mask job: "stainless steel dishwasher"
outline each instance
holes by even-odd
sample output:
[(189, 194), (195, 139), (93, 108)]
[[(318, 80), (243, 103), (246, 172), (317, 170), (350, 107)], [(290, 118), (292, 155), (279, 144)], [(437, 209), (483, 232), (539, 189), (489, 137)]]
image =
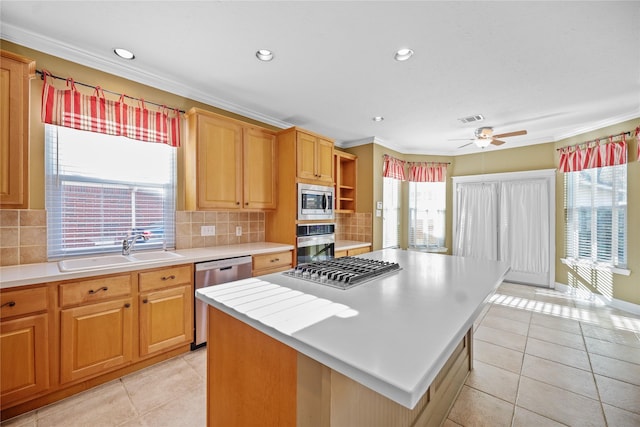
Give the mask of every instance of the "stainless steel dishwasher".
[[(252, 271), (252, 256), (243, 256), (239, 257), (196, 263), (195, 264), (195, 289), (221, 284), (251, 277)], [(195, 339), (191, 346), (192, 351), (206, 344), (207, 336), (207, 304), (194, 297), (195, 331)]]

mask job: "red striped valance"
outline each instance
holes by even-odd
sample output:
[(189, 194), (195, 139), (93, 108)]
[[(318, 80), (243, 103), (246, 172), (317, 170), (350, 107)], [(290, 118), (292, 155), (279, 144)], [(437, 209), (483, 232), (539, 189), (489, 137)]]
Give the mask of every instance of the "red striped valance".
[(386, 155), (384, 155), (383, 172), (383, 177), (392, 178), (404, 181), (406, 180), (404, 168), (405, 162), (399, 159)]
[(447, 163), (419, 162), (421, 163), (409, 163), (409, 176), (408, 180), (414, 182), (445, 182), (446, 178)]
[(67, 79), (67, 89), (57, 89), (47, 80), (48, 72), (43, 71), (44, 84), (42, 94), (42, 122), (87, 131), (127, 137), (132, 139), (149, 142), (163, 143), (175, 147), (180, 146), (180, 115), (178, 111), (173, 111), (170, 118), (167, 107), (160, 111), (153, 111), (146, 109), (143, 100), (138, 107), (127, 105), (122, 94), (118, 101), (107, 100), (100, 87), (96, 87), (93, 95), (86, 95), (81, 93), (76, 89), (73, 79)]
[[(619, 165), (627, 163), (627, 153), (626, 134), (608, 137), (608, 140), (598, 140), (579, 145), (571, 146), (560, 148), (559, 170), (562, 172), (573, 172), (588, 169)], [(621, 137), (621, 141), (612, 141), (617, 137)]]

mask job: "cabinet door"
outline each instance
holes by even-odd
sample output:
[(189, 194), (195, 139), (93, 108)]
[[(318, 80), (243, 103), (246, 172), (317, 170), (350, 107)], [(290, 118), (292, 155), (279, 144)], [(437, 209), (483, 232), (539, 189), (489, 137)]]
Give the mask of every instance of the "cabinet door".
[(2, 59), (0, 69), (0, 206), (8, 208), (19, 209), (28, 208), (29, 199), (28, 193), (29, 127), (29, 80), (35, 73), (35, 62), (2, 50)]
[(333, 152), (334, 144), (330, 141), (322, 139), (317, 139), (317, 148), (316, 155), (317, 159), (316, 168), (317, 179), (328, 184), (333, 184), (333, 169), (334, 165), (333, 156)]
[(140, 355), (143, 356), (193, 341), (193, 296), (192, 287), (188, 285), (144, 294), (140, 296)]
[(61, 310), (60, 314), (61, 354), (61, 382), (63, 383), (98, 374), (123, 366), (132, 360), (133, 319), (133, 310), (131, 298), (124, 298), (108, 302), (94, 304)]
[(198, 119), (197, 161), (198, 169), (198, 207), (202, 209), (213, 209), (217, 208), (232, 209), (241, 209), (242, 187), (242, 127), (236, 123), (212, 117), (201, 115)]
[(296, 161), (297, 177), (300, 178), (316, 180), (317, 178), (316, 173), (316, 144), (317, 138), (311, 135), (301, 132), (297, 133), (296, 149), (297, 157)]
[(0, 397), (3, 406), (19, 399), (34, 395), (49, 388), (48, 318), (48, 314), (39, 314), (2, 322), (0, 328), (0, 384), (1, 388)]
[(252, 128), (244, 130), (243, 141), (244, 155), (243, 170), (244, 194), (243, 192), (244, 208), (255, 209), (275, 209), (277, 199), (275, 174), (276, 166), (276, 139), (274, 134), (256, 129)]

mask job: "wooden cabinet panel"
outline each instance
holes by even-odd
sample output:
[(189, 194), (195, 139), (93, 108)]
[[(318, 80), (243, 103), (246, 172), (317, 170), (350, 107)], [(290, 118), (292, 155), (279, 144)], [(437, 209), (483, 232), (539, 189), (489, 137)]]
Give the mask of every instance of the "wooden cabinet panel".
[(0, 322), (0, 400), (4, 408), (12, 402), (43, 392), (49, 388), (49, 368), (48, 329), (48, 314), (44, 313)]
[(280, 271), (284, 271), (292, 268), (292, 264), (293, 258), (292, 251), (284, 251), (282, 252), (268, 254), (254, 255), (253, 258), (253, 270), (252, 274), (254, 277)]
[(237, 209), (241, 207), (242, 185), (242, 170), (237, 166), (242, 164), (242, 127), (232, 122), (207, 116), (201, 115), (198, 118), (197, 144), (198, 192), (198, 207), (203, 208), (214, 208)]
[(183, 266), (174, 266), (156, 270), (146, 271), (139, 273), (139, 290), (142, 292), (152, 290), (162, 289), (183, 284), (190, 284), (192, 281), (192, 269), (191, 265), (187, 265)]
[(0, 67), (0, 208), (25, 209), (29, 207), (29, 103), (30, 99), (29, 90), (29, 80), (35, 76), (35, 62), (31, 60), (7, 51), (0, 51), (1, 56)]
[(357, 248), (348, 250), (348, 256), (355, 256), (360, 254), (367, 253), (371, 251), (370, 247), (360, 247), (362, 248)]
[(319, 138), (317, 148), (317, 179), (327, 184), (333, 184), (333, 164), (334, 166), (333, 158), (334, 146), (333, 142), (325, 139)]
[(44, 311), (48, 309), (47, 290), (46, 286), (37, 288), (13, 290), (0, 293), (0, 318), (6, 318), (24, 315), (40, 311)]
[(334, 144), (330, 141), (304, 132), (298, 131), (296, 145), (296, 165), (297, 177), (301, 179), (313, 180), (323, 184), (333, 184), (333, 150)]
[(140, 355), (144, 356), (193, 341), (193, 294), (191, 285), (186, 285), (140, 295)]
[(60, 381), (63, 383), (100, 374), (127, 364), (132, 360), (132, 345), (134, 321), (132, 302), (131, 298), (122, 298), (113, 301), (98, 303), (62, 310), (60, 314), (60, 334), (61, 362)]
[(106, 300), (120, 296), (131, 295), (131, 275), (128, 273), (123, 275), (113, 276), (104, 276), (93, 279), (64, 283), (59, 286), (60, 304), (63, 308), (73, 305), (83, 304)]
[(275, 173), (277, 165), (276, 139), (274, 134), (258, 129), (252, 128), (243, 130), (243, 181), (244, 187), (243, 198), (244, 208), (259, 209), (275, 209), (277, 197)]
[(242, 122), (199, 109), (192, 108), (187, 115), (188, 123), (188, 133), (185, 148), (185, 204), (187, 210), (230, 209), (275, 209), (277, 200), (276, 185), (277, 146), (274, 133), (268, 130), (246, 124)]

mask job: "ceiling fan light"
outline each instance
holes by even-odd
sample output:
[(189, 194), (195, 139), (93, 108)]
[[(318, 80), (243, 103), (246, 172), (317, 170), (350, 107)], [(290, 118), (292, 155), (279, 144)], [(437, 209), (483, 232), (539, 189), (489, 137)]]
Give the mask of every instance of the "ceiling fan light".
[(480, 148), (484, 148), (491, 144), (491, 139), (489, 138), (476, 138), (474, 141), (475, 145)]

